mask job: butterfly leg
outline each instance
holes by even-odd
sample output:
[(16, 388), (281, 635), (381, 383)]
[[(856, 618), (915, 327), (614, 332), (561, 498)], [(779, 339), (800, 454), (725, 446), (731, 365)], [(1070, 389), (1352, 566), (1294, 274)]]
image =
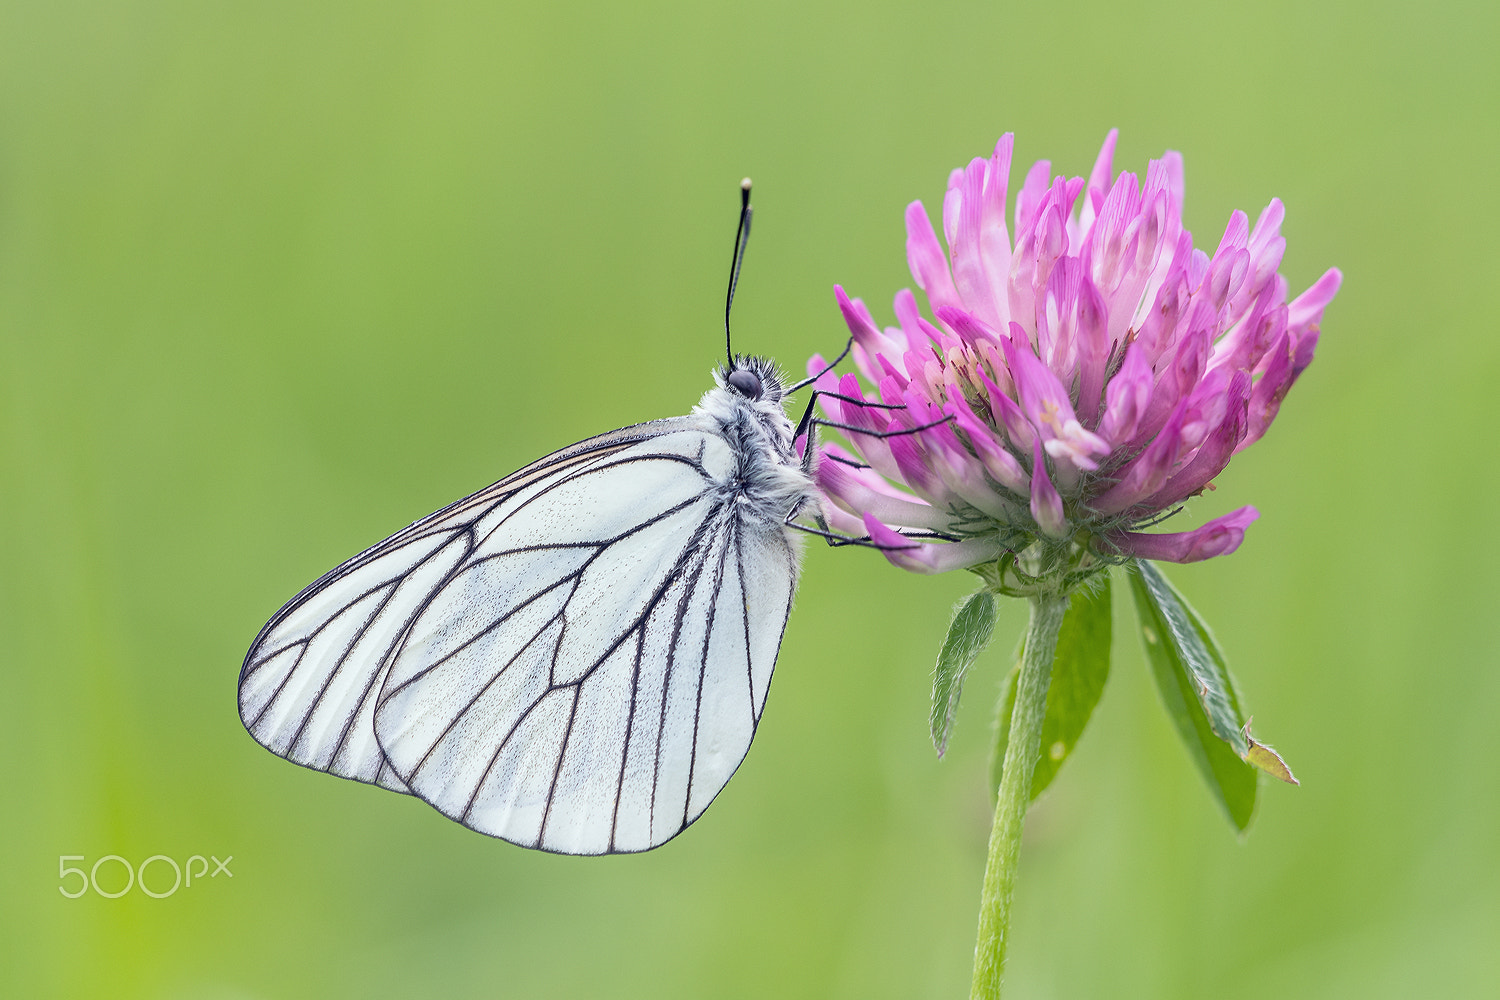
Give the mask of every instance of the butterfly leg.
[[(830, 547), (839, 547), (847, 545), (856, 545), (883, 551), (899, 551), (917, 547), (914, 545), (889, 545), (878, 543), (868, 536), (852, 536), (833, 531), (821, 514), (815, 515), (814, 519), (816, 527), (797, 522), (795, 519), (801, 511), (801, 504), (797, 504), (788, 514), (784, 522), (786, 526), (823, 538)], [(908, 530), (900, 532), (903, 536), (918, 540), (928, 540), (957, 541), (956, 537), (938, 532)]]
[(947, 417), (933, 424), (890, 432), (871, 431), (820, 418), (814, 416), (816, 402), (820, 398), (826, 397), (835, 399), (865, 408), (891, 410), (900, 410), (906, 408), (905, 404), (888, 404), (869, 401), (825, 390), (814, 390), (809, 398), (808, 403), (794, 431), (793, 440), (801, 437), (813, 424), (860, 432), (879, 437), (895, 436), (920, 430), (945, 422), (953, 418)]
[[(938, 426), (953, 418), (948, 416), (928, 424), (888, 431), (876, 431), (814, 417), (818, 397), (827, 396), (861, 407), (891, 410), (906, 409), (905, 405), (877, 403), (825, 390), (814, 389), (794, 431), (793, 440), (805, 437), (801, 462), (801, 470), (811, 478), (816, 454), (816, 427), (822, 426), (883, 438), (905, 435)], [(786, 526), (823, 538), (830, 547), (857, 545), (884, 551), (897, 551), (915, 547), (915, 545), (887, 545), (875, 542), (867, 536), (852, 536), (833, 531), (820, 512), (814, 515), (815, 527), (796, 522), (806, 502), (798, 501), (783, 519)], [(901, 532), (910, 538), (958, 541), (955, 537), (938, 532), (920, 531)], [(861, 468), (870, 467), (830, 455), (833, 460)], [(849, 350), (847, 344), (844, 353), (824, 370), (830, 370)], [(794, 389), (807, 383), (799, 383)]]
[(830, 547), (838, 547), (850, 545), (873, 548), (884, 551), (901, 550), (915, 546), (897, 546), (883, 545), (866, 536), (851, 536), (832, 531), (821, 513), (813, 515), (816, 527), (800, 523), (795, 520), (802, 510), (804, 503), (799, 501), (788, 513), (784, 521), (785, 526), (823, 538)]

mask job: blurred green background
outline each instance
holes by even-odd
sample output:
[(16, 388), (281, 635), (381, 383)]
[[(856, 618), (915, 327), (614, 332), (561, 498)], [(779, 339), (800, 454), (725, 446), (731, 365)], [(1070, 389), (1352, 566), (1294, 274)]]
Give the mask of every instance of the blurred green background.
[[(1249, 839), (1237, 841), (1179, 745), (1145, 673), (1123, 588), (1117, 594), (1115, 671), (1089, 733), (1028, 824), (1009, 980), (1011, 998), (1500, 996), (1500, 773), (1496, 468), (1485, 456), (1500, 356), (1496, 340), (1497, 7), (1474, 3), (1324, 5), (894, 4), (62, 3), (0, 4), (0, 758), (8, 775), (0, 807), (0, 986), (8, 995), (212, 998), (476, 995), (514, 997), (952, 997), (966, 995), (989, 807), (983, 781), (993, 699), (1025, 611), (1011, 605), (970, 689), (948, 759), (936, 761), (924, 732), (932, 659), (965, 578), (907, 576), (870, 553), (811, 548), (765, 720), (747, 764), (701, 823), (647, 856), (579, 860), (531, 853), (467, 832), (416, 801), (296, 768), (259, 749), (239, 726), (233, 693), (240, 660), (262, 622), (305, 583), (366, 544), (556, 447), (607, 428), (686, 410), (709, 383), (740, 176), (755, 177), (758, 215), (736, 312), (737, 341), (794, 369), (845, 337), (830, 289), (840, 281), (884, 318), (906, 275), (901, 210), (914, 197), (937, 205), (949, 171), (1016, 131), (1018, 171), (1037, 158), (1085, 174), (1108, 127), (1122, 128), (1117, 166), (1138, 171), (1169, 146), (1186, 155), (1189, 227), (1212, 249), (1231, 210), (1287, 202), (1285, 274), (1298, 291), (1331, 264), (1346, 271), (1317, 356), (1268, 439), (1238, 459), (1193, 521), (1253, 501), (1264, 515), (1235, 557), (1168, 572), (1218, 630), (1265, 737), (1288, 755), (1304, 787), (1267, 787)], [(232, 872), (160, 899), (60, 896), (57, 857), (233, 855)]]

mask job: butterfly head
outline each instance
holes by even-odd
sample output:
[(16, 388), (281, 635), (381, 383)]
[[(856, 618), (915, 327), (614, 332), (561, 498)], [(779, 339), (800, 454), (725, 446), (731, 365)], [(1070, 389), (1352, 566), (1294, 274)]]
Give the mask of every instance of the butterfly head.
[(721, 366), (714, 372), (716, 383), (750, 402), (764, 401), (778, 407), (785, 393), (785, 385), (774, 363), (768, 359), (746, 355), (735, 355), (732, 366)]

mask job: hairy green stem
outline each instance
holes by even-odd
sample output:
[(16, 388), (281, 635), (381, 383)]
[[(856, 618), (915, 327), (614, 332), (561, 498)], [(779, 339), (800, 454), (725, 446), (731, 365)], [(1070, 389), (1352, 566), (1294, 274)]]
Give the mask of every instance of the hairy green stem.
[(1030, 615), (989, 846), (983, 887), (970, 1000), (997, 1000), (1000, 996), (1012, 899), (1023, 825), (1036, 763), (1057, 639), (1069, 600), (1066, 594), (1041, 593), (1030, 597)]

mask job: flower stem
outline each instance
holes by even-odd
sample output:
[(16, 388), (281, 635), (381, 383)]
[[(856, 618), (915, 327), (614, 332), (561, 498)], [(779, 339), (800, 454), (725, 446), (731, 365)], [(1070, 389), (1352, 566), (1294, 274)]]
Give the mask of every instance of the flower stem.
[(1036, 763), (1057, 639), (1069, 599), (1066, 594), (1042, 593), (1030, 597), (1030, 614), (988, 852), (983, 888), (970, 1000), (997, 1000), (1000, 996), (1012, 899), (1023, 825)]

